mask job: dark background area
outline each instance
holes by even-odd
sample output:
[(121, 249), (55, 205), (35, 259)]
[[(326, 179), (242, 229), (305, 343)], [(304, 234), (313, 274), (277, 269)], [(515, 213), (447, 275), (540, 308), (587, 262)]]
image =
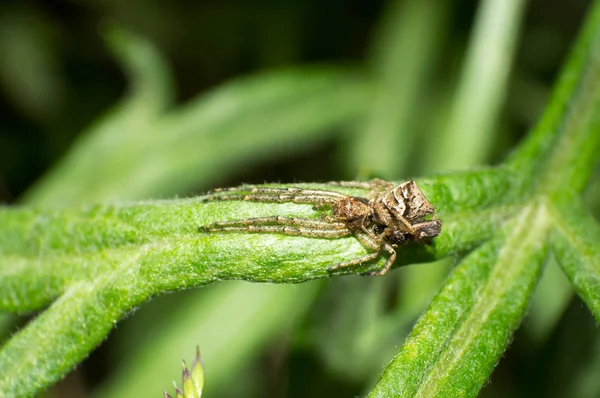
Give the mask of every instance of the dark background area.
[[(4, 1), (0, 3), (0, 83), (0, 201), (12, 202), (55, 161), (68, 150), (75, 137), (126, 91), (125, 77), (102, 41), (99, 32), (103, 24), (115, 22), (150, 39), (168, 59), (176, 82), (178, 101), (182, 102), (231, 78), (261, 70), (306, 63), (334, 62), (360, 64), (368, 51), (368, 46), (385, 5), (383, 1), (163, 1)], [(515, 132), (521, 134), (530, 127), (541, 103), (535, 98), (527, 104), (527, 96), (546, 95), (577, 31), (588, 1), (535, 0), (530, 2), (517, 54), (506, 112), (510, 122), (517, 127), (507, 132), (508, 137), (499, 137), (497, 141), (510, 148), (518, 139)], [(331, 164), (332, 147), (320, 147), (310, 156), (283, 164), (266, 164), (241, 174), (243, 181), (266, 180), (323, 180), (337, 175), (321, 176), (318, 171), (336, 169)], [(477, 5), (477, 1), (457, 1), (451, 14), (452, 34), (440, 65), (436, 66), (441, 79), (452, 77), (446, 68), (458, 68), (470, 31)], [(314, 165), (311, 172), (304, 170), (306, 164)]]

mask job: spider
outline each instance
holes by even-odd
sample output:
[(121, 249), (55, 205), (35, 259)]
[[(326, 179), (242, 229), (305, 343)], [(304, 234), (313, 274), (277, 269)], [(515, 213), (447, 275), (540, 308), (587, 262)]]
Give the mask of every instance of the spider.
[(372, 252), (353, 260), (336, 264), (328, 268), (330, 270), (361, 265), (379, 258), (383, 250), (390, 254), (384, 266), (379, 270), (368, 273), (370, 275), (386, 275), (396, 259), (396, 249), (410, 241), (428, 240), (440, 234), (441, 220), (424, 220), (428, 216), (434, 214), (434, 208), (414, 181), (408, 181), (397, 186), (382, 180), (376, 179), (368, 182), (333, 182), (329, 185), (359, 188), (370, 190), (369, 198), (345, 195), (334, 191), (297, 188), (275, 188), (246, 185), (238, 187), (214, 189), (213, 193), (226, 193), (205, 198), (206, 201), (225, 200), (241, 200), (259, 202), (288, 202), (310, 204), (316, 209), (331, 207), (331, 215), (323, 215), (322, 219), (292, 218), (277, 216), (218, 222), (199, 227), (200, 232), (234, 232), (279, 233), (290, 235), (320, 238), (337, 238), (353, 235)]

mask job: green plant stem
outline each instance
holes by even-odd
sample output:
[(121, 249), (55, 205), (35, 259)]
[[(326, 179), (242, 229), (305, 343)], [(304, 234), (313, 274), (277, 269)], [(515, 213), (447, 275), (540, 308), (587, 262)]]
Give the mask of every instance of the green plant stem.
[[(586, 187), (600, 152), (600, 72), (600, 27), (599, 6), (590, 9), (585, 27), (569, 61), (562, 74), (549, 106), (540, 122), (521, 150), (521, 154), (512, 159), (520, 170), (529, 169), (533, 166), (538, 168), (538, 173), (530, 173), (538, 177), (524, 180), (525, 189), (530, 190), (527, 185), (537, 185), (538, 194), (549, 195), (571, 190), (580, 192)], [(552, 297), (550, 299), (542, 298), (533, 302), (531, 312), (534, 316), (539, 307), (535, 304), (543, 302), (545, 314), (557, 319), (570, 298), (572, 290), (563, 279), (554, 278), (554, 282), (550, 284), (550, 278), (543, 277), (538, 294)], [(548, 334), (540, 330), (544, 323), (535, 321), (535, 316), (531, 323), (537, 335)], [(552, 302), (557, 308), (552, 315), (548, 309)], [(533, 156), (542, 156), (538, 160), (531, 162)]]
[(581, 192), (587, 184), (600, 153), (600, 111), (600, 32), (600, 3), (594, 2), (589, 11), (584, 25), (570, 58), (562, 72), (549, 104), (540, 121), (526, 140), (507, 162), (523, 172), (530, 169), (529, 178), (523, 180), (524, 190), (533, 184), (537, 186), (540, 193), (549, 194), (562, 190), (566, 187)]
[(535, 286), (545, 255), (545, 237), (548, 225), (544, 207), (532, 205), (523, 210), (518, 219), (507, 224), (504, 229), (505, 237), (492, 240), (471, 253), (453, 272), (418, 323), (397, 356), (388, 367), (369, 397), (408, 396), (474, 396), (485, 382), (509, 341), (512, 331), (516, 328), (525, 312), (528, 300)]
[(0, 391), (7, 396), (32, 396), (41, 388), (56, 381), (87, 356), (105, 337), (127, 310), (149, 298), (142, 295), (131, 295), (129, 290), (123, 287), (123, 282), (112, 279), (89, 283), (79, 283), (70, 286), (69, 290), (53, 303), (49, 308), (36, 318), (25, 328), (11, 338), (0, 350), (0, 368), (2, 372), (0, 379)]

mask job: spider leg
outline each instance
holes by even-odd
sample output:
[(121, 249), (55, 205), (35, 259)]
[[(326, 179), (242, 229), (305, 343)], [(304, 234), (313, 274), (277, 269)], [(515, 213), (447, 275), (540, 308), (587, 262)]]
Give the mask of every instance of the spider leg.
[(341, 198), (346, 196), (341, 195), (340, 197), (334, 196), (321, 196), (317, 194), (309, 194), (307, 195), (298, 195), (293, 198), (292, 202), (296, 203), (300, 203), (313, 204), (316, 206), (323, 207), (321, 206), (332, 204), (338, 201)]
[(391, 267), (395, 261), (397, 255), (395, 250), (392, 246), (387, 243), (384, 243), (382, 248), (390, 253), (390, 257), (387, 260), (383, 268), (380, 269), (380, 270), (367, 273), (366, 275), (375, 276), (382, 276), (386, 274), (391, 268)]
[(275, 217), (251, 218), (248, 219), (218, 222), (197, 228), (201, 232), (241, 232), (264, 233), (281, 233), (286, 235), (299, 236), (322, 238), (337, 238), (346, 236), (352, 233), (346, 227), (344, 223), (330, 223), (314, 219), (288, 218), (277, 216)]
[(247, 219), (227, 221), (219, 221), (199, 228), (203, 230), (219, 230), (224, 227), (234, 227), (254, 225), (255, 226), (265, 226), (275, 224), (292, 226), (309, 227), (314, 229), (331, 230), (338, 230), (347, 229), (345, 224), (340, 222), (328, 222), (316, 219), (296, 218), (288, 218), (280, 216), (274, 216), (272, 217), (248, 218)]
[(262, 233), (278, 233), (286, 235), (319, 238), (339, 238), (347, 236), (351, 234), (351, 231), (342, 229), (336, 230), (334, 229), (330, 230), (307, 228), (301, 227), (297, 228), (288, 226), (268, 225), (249, 225), (243, 226), (220, 227), (212, 228), (209, 226), (205, 227), (201, 227), (200, 232), (239, 232)]
[(288, 188), (272, 188), (266, 187), (264, 188), (256, 188), (253, 192), (273, 192), (275, 193), (279, 191), (286, 191), (308, 195), (313, 195), (331, 197), (342, 198), (347, 196), (338, 192), (326, 190), (313, 189), (295, 188), (294, 187)]
[(217, 193), (224, 192), (239, 192), (239, 194), (225, 195), (217, 195), (205, 197), (202, 201), (229, 201), (242, 200), (246, 201), (279, 203), (288, 202), (313, 204), (318, 207), (334, 203), (338, 200), (346, 197), (346, 195), (336, 192), (324, 190), (305, 189), (292, 187), (288, 188), (254, 187), (256, 186), (241, 186), (243, 187), (226, 188), (222, 188), (212, 191)]
[(218, 188), (208, 192), (210, 193), (233, 192), (247, 192), (250, 194), (264, 194), (277, 196), (278, 195), (286, 195), (291, 194), (298, 195), (313, 195), (330, 197), (341, 198), (347, 196), (335, 191), (312, 189), (307, 189), (296, 187), (279, 188), (273, 187), (266, 187), (247, 185), (238, 187)]
[(280, 194), (276, 195), (259, 194), (249, 193), (251, 194), (237, 195), (224, 195), (208, 197), (201, 200), (205, 202), (216, 201), (245, 201), (271, 203), (290, 203), (288, 202), (303, 204), (313, 204), (317, 209), (334, 203), (339, 199), (334, 197), (313, 195)]
[(329, 267), (328, 266), (328, 270), (331, 271), (342, 268), (351, 267), (357, 266), (371, 261), (378, 258), (381, 253), (381, 245), (375, 240), (374, 240), (368, 235), (361, 233), (356, 233), (355, 236), (361, 243), (369, 248), (374, 250), (374, 252), (362, 256), (356, 259), (346, 262), (342, 262)]
[(416, 231), (414, 227), (410, 223), (407, 219), (401, 216), (397, 216), (396, 219), (402, 224), (406, 227), (409, 233), (414, 236), (416, 235)]
[(353, 260), (346, 262), (342, 262), (334, 265), (327, 268), (328, 271), (333, 271), (342, 268), (352, 267), (360, 265), (374, 260), (380, 256), (380, 252), (379, 251), (365, 255)]
[[(382, 233), (379, 237), (375, 235), (374, 231), (371, 229), (372, 230), (367, 229), (363, 224), (362, 228), (363, 232), (370, 238), (372, 242), (380, 242), (382, 239), (384, 235), (384, 233)], [(379, 247), (379, 245), (376, 246)]]
[(215, 188), (207, 192), (207, 194), (217, 193), (224, 192), (232, 192), (247, 191), (251, 191), (255, 188), (257, 188), (257, 185), (244, 184), (236, 187), (229, 187)]

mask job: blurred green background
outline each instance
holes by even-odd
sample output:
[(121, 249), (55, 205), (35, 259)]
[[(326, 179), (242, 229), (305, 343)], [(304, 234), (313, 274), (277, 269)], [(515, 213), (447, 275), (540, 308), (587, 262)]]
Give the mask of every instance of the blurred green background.
[[(321, 181), (377, 177), (398, 179), (500, 162), (537, 120), (588, 7), (588, 1), (530, 0), (445, 1), (441, 0), (359, 1), (140, 1), (93, 0), (4, 1), (0, 3), (0, 202), (56, 206), (95, 201), (127, 200), (194, 195), (215, 186), (268, 182)], [(208, 397), (320, 397), (365, 395), (394, 354), (452, 263), (448, 261), (398, 269), (384, 278), (346, 277), (294, 286), (273, 286), (231, 282), (155, 298), (121, 323), (90, 357), (46, 395), (60, 397), (158, 396), (179, 375), (181, 358), (191, 361), (196, 343), (204, 354)], [(537, 293), (529, 315), (481, 396), (600, 396), (600, 343), (593, 320), (551, 262)], [(29, 318), (2, 317), (4, 337)], [(592, 210), (598, 210), (599, 184), (594, 185), (588, 194)]]

